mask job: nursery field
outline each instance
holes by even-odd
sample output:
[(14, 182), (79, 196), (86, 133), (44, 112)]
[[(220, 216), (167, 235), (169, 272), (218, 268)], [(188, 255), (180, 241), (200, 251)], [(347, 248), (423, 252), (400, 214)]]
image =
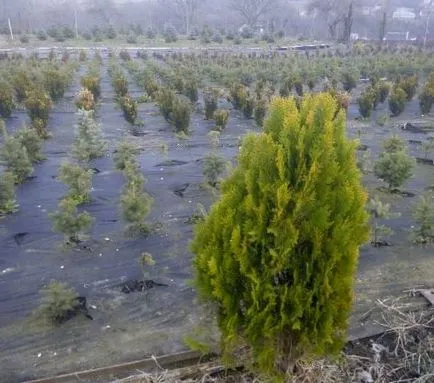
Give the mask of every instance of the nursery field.
[[(423, 195), (429, 203), (434, 189), (434, 117), (430, 112), (434, 94), (433, 78), (434, 52), (415, 48), (357, 46), (309, 52), (167, 52), (127, 51), (113, 48), (107, 51), (73, 52), (52, 51), (45, 55), (4, 54), (0, 62), (0, 111), (5, 125), (0, 140), (0, 382), (15, 382), (112, 364), (189, 349), (187, 339), (200, 335), (217, 344), (219, 338), (206, 309), (199, 304), (191, 283), (193, 254), (188, 250), (195, 225), (219, 196), (219, 183), (234, 167), (244, 134), (260, 132), (269, 101), (277, 95), (301, 98), (310, 92), (328, 91), (347, 112), (347, 135), (358, 142), (358, 157), (369, 199), (379, 198), (391, 214), (380, 214), (371, 206), (374, 239), (361, 249), (354, 307), (351, 324), (354, 328), (370, 324), (365, 314), (372, 308), (377, 298), (398, 295), (407, 290), (432, 287), (434, 279), (433, 232), (421, 232), (415, 210)], [(376, 162), (382, 159), (384, 141), (393, 136), (401, 138), (401, 154), (409, 157), (408, 177), (393, 177), (401, 169), (392, 169), (392, 181), (380, 176)], [(78, 301), (60, 315), (53, 314), (55, 298), (62, 294), (72, 294), (62, 304)], [(52, 282), (67, 283), (70, 289)]]

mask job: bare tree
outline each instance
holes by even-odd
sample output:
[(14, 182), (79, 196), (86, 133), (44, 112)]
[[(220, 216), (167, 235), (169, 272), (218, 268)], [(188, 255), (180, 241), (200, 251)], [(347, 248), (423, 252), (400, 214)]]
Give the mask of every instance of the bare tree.
[(245, 20), (247, 25), (254, 26), (260, 19), (262, 17), (272, 9), (276, 2), (276, 0), (231, 0), (231, 5), (232, 9), (238, 12)]
[[(353, 21), (353, 14), (355, 2), (354, 0), (311, 0), (308, 6), (309, 11), (316, 14), (316, 16), (324, 19), (327, 25), (330, 36), (333, 40), (339, 40), (348, 43), (350, 39)], [(339, 35), (339, 31), (343, 32)]]
[(197, 21), (198, 11), (204, 0), (160, 0), (161, 5), (167, 10), (171, 11), (174, 16), (181, 20), (185, 30), (186, 34), (189, 35), (191, 31), (192, 26), (194, 26)]
[(88, 0), (87, 8), (89, 12), (102, 18), (103, 22), (106, 24), (111, 24), (114, 16), (118, 14), (116, 5), (114, 0)]

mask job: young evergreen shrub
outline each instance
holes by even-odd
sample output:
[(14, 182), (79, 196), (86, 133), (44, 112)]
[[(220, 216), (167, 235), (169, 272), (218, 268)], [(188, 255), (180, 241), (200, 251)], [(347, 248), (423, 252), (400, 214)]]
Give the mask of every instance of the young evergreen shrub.
[(83, 76), (81, 79), (81, 83), (82, 87), (89, 90), (93, 95), (95, 100), (96, 100), (100, 97), (101, 91), (100, 79), (99, 76), (91, 75), (86, 75), (88, 76)]
[(401, 79), (397, 82), (397, 87), (399, 87), (404, 90), (404, 91), (406, 95), (406, 101), (411, 101), (413, 98), (415, 96), (418, 84), (418, 79), (417, 75), (412, 75), (414, 76), (408, 76)]
[(390, 92), (392, 88), (392, 84), (389, 82), (382, 80), (380, 80), (375, 86), (376, 90), (377, 89), (379, 97), (379, 101), (380, 103), (384, 103), (389, 95)]
[(47, 39), (47, 35), (45, 31), (41, 30), (37, 32), (37, 36), (38, 40), (42, 41), (46, 41)]
[(129, 44), (137, 44), (137, 36), (133, 34), (129, 34), (126, 40), (126, 42)]
[(304, 93), (303, 88), (303, 83), (301, 79), (297, 78), (298, 79), (294, 80), (294, 87), (296, 92), (299, 97), (302, 97)]
[(140, 173), (140, 169), (135, 162), (128, 162), (124, 170), (124, 173), (127, 180), (127, 184), (121, 196), (121, 204), (124, 220), (129, 224), (127, 232), (133, 235), (142, 234), (147, 234), (149, 231), (148, 227), (145, 222), (145, 219), (151, 210), (153, 199), (143, 190), (144, 178)]
[(34, 88), (35, 85), (29, 75), (25, 70), (19, 70), (11, 77), (11, 83), (14, 87), (16, 99), (18, 103), (22, 103), (25, 99), (27, 95), (27, 92)]
[(116, 38), (117, 36), (117, 34), (115, 28), (111, 25), (110, 25), (107, 30), (106, 33), (107, 38), (112, 40)]
[(13, 173), (6, 171), (0, 174), (0, 218), (4, 215), (10, 214), (16, 212), (18, 209), (18, 205), (16, 201), (15, 190), (15, 177)]
[(0, 84), (0, 117), (5, 118), (9, 118), (11, 115), (15, 107), (14, 102), (13, 93), (13, 89), (8, 83), (2, 82)]
[(355, 88), (357, 87), (357, 80), (358, 82), (357, 75), (354, 73), (349, 71), (345, 71), (342, 75), (342, 84), (345, 91), (350, 92)]
[(25, 101), (25, 106), (33, 127), (37, 130), (41, 138), (47, 138), (48, 136), (47, 128), (50, 111), (51, 111), (52, 103), (50, 96), (44, 91), (36, 88), (28, 92)]
[(185, 96), (189, 98), (192, 103), (196, 103), (197, 102), (199, 98), (198, 93), (198, 81), (195, 79), (189, 79), (185, 82), (183, 91)]
[(370, 200), (367, 205), (367, 210), (372, 218), (372, 227), (371, 244), (376, 247), (381, 246), (385, 242), (385, 238), (393, 234), (393, 230), (389, 227), (383, 224), (379, 224), (379, 220), (384, 220), (400, 216), (398, 215), (400, 214), (392, 213), (390, 204), (382, 203), (380, 199), (376, 195), (376, 197)]
[(172, 121), (174, 125), (176, 133), (181, 133), (187, 134), (189, 133), (189, 129), (191, 114), (191, 107), (190, 103), (185, 100), (180, 98), (176, 98), (173, 105), (172, 116)]
[[(430, 89), (424, 88), (419, 96), (419, 102), (421, 114), (425, 115), (430, 113), (433, 104), (434, 98), (434, 94)], [(1, 103), (0, 105), (0, 115), (1, 113)]]
[(38, 312), (44, 317), (53, 324), (60, 325), (70, 318), (71, 313), (76, 309), (79, 304), (78, 299), (78, 294), (70, 287), (66, 283), (62, 283), (57, 281), (53, 281), (47, 286), (40, 290), (41, 297), (42, 296)]
[(241, 109), (242, 103), (242, 102), (247, 96), (247, 91), (245, 86), (239, 83), (234, 83), (230, 88), (230, 100), (235, 109)]
[(420, 109), (422, 114), (427, 114), (431, 111), (434, 100), (434, 74), (431, 74), (426, 82), (420, 95), (419, 94), (419, 99)]
[(75, 97), (75, 104), (77, 108), (78, 109), (82, 109), (88, 111), (93, 111), (95, 108), (95, 100), (92, 92), (86, 88), (82, 88)]
[(76, 244), (80, 242), (80, 237), (89, 230), (93, 222), (93, 218), (85, 211), (81, 213), (78, 213), (76, 204), (74, 200), (69, 198), (65, 198), (59, 203), (57, 211), (49, 215), (52, 221), (54, 231), (63, 234), (65, 238), (65, 242), (69, 244)]
[(104, 140), (102, 134), (101, 126), (95, 121), (93, 111), (87, 111), (83, 109), (79, 109), (77, 113), (77, 135), (72, 147), (72, 155), (78, 162), (87, 163), (92, 160), (103, 156), (106, 150), (107, 144)]
[(176, 95), (171, 89), (167, 88), (161, 88), (157, 96), (157, 103), (159, 107), (160, 112), (166, 120), (167, 121), (169, 121), (172, 113), (173, 111), (174, 104), (176, 100)]
[(299, 110), (294, 99), (274, 99), (262, 134), (250, 134), (243, 141), (237, 167), (221, 187), (222, 193), (219, 201), (214, 205), (205, 221), (197, 225), (192, 246), (195, 255), (196, 285), (202, 296), (216, 304), (224, 354), (231, 354), (238, 345), (248, 343), (254, 363), (262, 371), (273, 374), (283, 373), (303, 355), (330, 355), (338, 352), (344, 344), (353, 295), (352, 291), (360, 247), (369, 237), (368, 217), (365, 210), (366, 194), (361, 184), (361, 175), (356, 164), (356, 144), (346, 139), (346, 119), (343, 111), (336, 113), (338, 106), (329, 94), (305, 97)]
[(126, 78), (120, 73), (119, 73), (114, 76), (112, 83), (112, 85), (116, 94), (118, 98), (126, 96), (128, 93), (128, 82)]
[(415, 207), (413, 214), (413, 217), (416, 223), (416, 227), (412, 231), (413, 239), (415, 243), (422, 244), (430, 244), (434, 242), (434, 209), (433, 196), (430, 194), (420, 197), (419, 201)]
[(156, 35), (156, 31), (150, 26), (149, 26), (146, 31), (146, 35), (145, 33), (147, 39), (155, 39), (157, 34)]
[(25, 43), (25, 44), (29, 43), (29, 37), (26, 35), (21, 35), (19, 39), (21, 43)]
[(69, 187), (69, 192), (67, 198), (72, 200), (77, 206), (84, 203), (89, 202), (91, 199), (90, 195), (92, 186), (92, 170), (88, 170), (84, 169), (78, 165), (69, 163), (65, 163), (61, 165), (58, 177), (59, 180)]
[(372, 115), (373, 105), (374, 101), (372, 92), (367, 89), (360, 96), (357, 101), (358, 101), (359, 107), (359, 111), (362, 117), (364, 118), (368, 118)]
[(129, 52), (126, 50), (121, 50), (120, 54), (119, 52), (119, 57), (124, 61), (131, 61), (131, 57)]
[(252, 116), (255, 106), (255, 99), (252, 97), (247, 93), (245, 98), (242, 101), (241, 109), (243, 113), (244, 117), (249, 119), (253, 117)]
[(120, 98), (120, 104), (125, 120), (131, 124), (134, 124), (137, 118), (137, 102), (128, 95), (125, 96)]
[(397, 116), (401, 114), (404, 110), (405, 108), (406, 94), (404, 90), (398, 87), (399, 88), (394, 88), (389, 98), (389, 108), (393, 116)]
[(15, 136), (17, 140), (19, 140), (24, 148), (26, 149), (28, 156), (29, 160), (33, 163), (37, 163), (42, 161), (46, 158), (42, 152), (42, 141), (35, 129), (27, 128), (24, 127), (17, 132)]
[(205, 116), (206, 121), (207, 120), (214, 118), (214, 114), (218, 107), (219, 90), (217, 89), (207, 89), (204, 93)]
[(288, 97), (290, 94), (294, 85), (294, 80), (292, 76), (286, 76), (283, 80), (282, 84), (279, 91), (281, 97)]
[(5, 166), (8, 172), (13, 174), (15, 183), (19, 184), (25, 181), (33, 172), (33, 167), (28, 155), (27, 151), (20, 139), (8, 135), (5, 127), (3, 121), (0, 120), (0, 131), (3, 135), (3, 144), (0, 148), (0, 160)]
[(164, 38), (166, 43), (170, 43), (175, 42), (178, 40), (177, 32), (175, 28), (171, 25), (167, 25), (164, 30)]
[(120, 142), (120, 144), (115, 153), (114, 158), (115, 168), (120, 171), (124, 171), (128, 163), (135, 162), (135, 157), (140, 153), (140, 149), (136, 146), (126, 141)]
[(266, 115), (267, 109), (267, 101), (263, 99), (260, 99), (256, 104), (254, 112), (254, 117), (256, 124), (260, 127), (262, 127)]
[(84, 62), (87, 61), (87, 55), (86, 51), (82, 49), (83, 50), (80, 50), (79, 56), (79, 60), (80, 62)]
[(228, 122), (229, 118), (229, 110), (219, 109), (214, 112), (214, 119), (216, 126), (217, 130), (221, 132), (222, 131), (224, 130)]
[(396, 137), (392, 137), (383, 143), (383, 147), (384, 151), (380, 154), (379, 158), (375, 164), (374, 168), (374, 172), (377, 177), (388, 183), (389, 189), (401, 187), (411, 176), (413, 168), (415, 163), (414, 159), (408, 155), (406, 146), (400, 138)]
[(44, 79), (43, 81), (44, 87), (46, 91), (50, 96), (51, 100), (55, 102), (59, 100), (63, 97), (66, 90), (69, 82), (68, 78), (64, 73), (57, 69), (50, 68), (44, 71), (43, 75)]
[(221, 176), (225, 170), (226, 164), (225, 160), (215, 154), (210, 154), (204, 158), (203, 173), (207, 183), (212, 187), (216, 187), (219, 181)]

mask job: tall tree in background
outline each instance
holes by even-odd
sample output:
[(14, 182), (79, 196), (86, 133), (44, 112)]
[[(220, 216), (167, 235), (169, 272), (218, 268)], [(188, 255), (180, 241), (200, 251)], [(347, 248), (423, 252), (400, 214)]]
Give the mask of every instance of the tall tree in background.
[[(350, 39), (353, 21), (353, 13), (355, 4), (355, 0), (311, 0), (308, 5), (308, 9), (311, 13), (315, 13), (317, 17), (319, 17), (325, 20), (330, 36), (333, 40), (337, 40), (348, 43)], [(338, 33), (342, 30), (341, 34)]]
[(382, 17), (380, 25), (379, 39), (381, 44), (383, 42), (386, 35), (387, 22), (388, 6), (388, 0), (384, 0), (383, 4)]
[(231, 5), (232, 9), (239, 13), (245, 21), (247, 25), (251, 26), (251, 27), (258, 23), (261, 17), (268, 13), (276, 3), (276, 0), (231, 0)]
[(196, 227), (192, 248), (195, 254), (196, 284), (202, 296), (216, 304), (224, 354), (234, 352), (238, 345), (246, 343), (250, 346), (255, 365), (266, 372), (290, 371), (299, 357), (336, 353), (345, 343), (348, 317), (351, 309), (353, 285), (360, 247), (369, 237), (368, 217), (365, 210), (366, 194), (361, 184), (361, 176), (356, 163), (356, 143), (348, 141), (345, 134), (346, 119), (345, 114), (329, 94), (306, 96), (299, 110), (294, 99), (274, 99), (262, 134), (248, 135), (243, 141), (237, 166), (230, 177), (222, 184), (220, 200), (213, 206), (207, 218)]
[(182, 20), (186, 35), (189, 35), (191, 31), (192, 26), (196, 25), (197, 21), (198, 12), (199, 8), (203, 2), (203, 0), (161, 0), (162, 5), (171, 10), (175, 16)]

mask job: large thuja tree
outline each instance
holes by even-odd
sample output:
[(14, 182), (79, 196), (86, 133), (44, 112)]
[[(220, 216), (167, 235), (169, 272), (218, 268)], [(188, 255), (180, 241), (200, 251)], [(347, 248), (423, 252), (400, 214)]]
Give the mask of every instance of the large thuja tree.
[(196, 285), (203, 296), (217, 305), (223, 350), (227, 356), (237, 346), (246, 342), (251, 348), (253, 359), (262, 371), (274, 373), (285, 370), (293, 365), (303, 355), (321, 355), (338, 351), (345, 342), (348, 317), (352, 304), (354, 276), (359, 256), (359, 246), (368, 240), (369, 232), (365, 208), (366, 194), (361, 184), (361, 176), (356, 164), (356, 144), (347, 139), (345, 133), (345, 114), (330, 95), (307, 96), (298, 110), (295, 99), (274, 99), (270, 109), (270, 114), (264, 125), (264, 132), (258, 135), (250, 134), (244, 139), (236, 168), (231, 175), (222, 185), (222, 195), (204, 222), (198, 224), (192, 246), (195, 255)]

